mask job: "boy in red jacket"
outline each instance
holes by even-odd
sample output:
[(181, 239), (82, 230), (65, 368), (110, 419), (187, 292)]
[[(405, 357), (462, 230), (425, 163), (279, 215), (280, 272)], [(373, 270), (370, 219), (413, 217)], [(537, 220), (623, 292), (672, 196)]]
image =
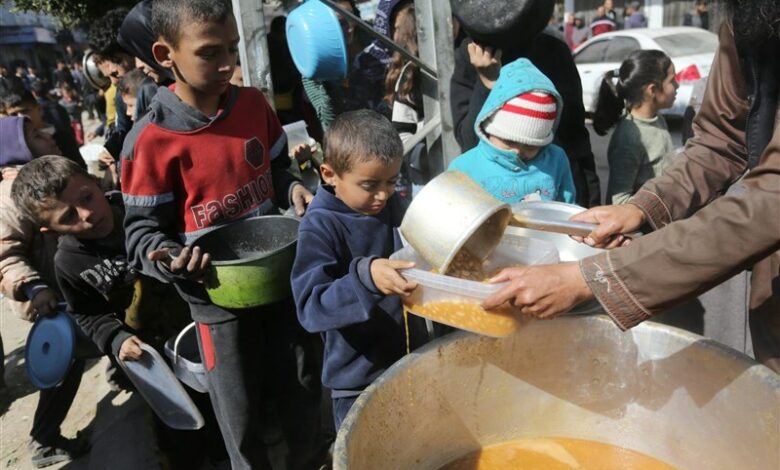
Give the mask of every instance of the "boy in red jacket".
[[(156, 0), (152, 8), (152, 27), (158, 38), (151, 50), (158, 63), (174, 72), (176, 83), (170, 88), (160, 88), (145, 116), (136, 123), (124, 142), (121, 177), (126, 210), (125, 224), (128, 256), (132, 264), (146, 274), (174, 284), (190, 306), (192, 318), (196, 321), (201, 355), (208, 374), (210, 398), (234, 469), (265, 468), (269, 466), (260, 431), (268, 426), (261, 418), (261, 396), (284, 381), (269, 372), (295, 377), (295, 362), (288, 351), (275, 351), (273, 358), (262, 349), (296, 324), (291, 301), (255, 309), (229, 310), (212, 305), (201, 282), (210, 264), (209, 255), (188, 246), (193, 239), (221, 225), (293, 205), (300, 215), (313, 196), (285, 170), (290, 166), (286, 137), (273, 111), (258, 89), (233, 87), (229, 82), (237, 62), (239, 35), (229, 0)], [(285, 389), (282, 400), (290, 399), (294, 394)], [(291, 458), (300, 457), (293, 447)]]

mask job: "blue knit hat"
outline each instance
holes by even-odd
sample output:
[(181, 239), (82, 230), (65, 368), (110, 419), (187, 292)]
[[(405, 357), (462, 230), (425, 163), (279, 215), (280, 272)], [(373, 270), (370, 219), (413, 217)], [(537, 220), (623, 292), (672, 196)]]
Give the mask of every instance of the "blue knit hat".
[(23, 117), (2, 117), (0, 120), (0, 167), (12, 165), (22, 165), (32, 160), (33, 156), (26, 142), (24, 132), (24, 124), (27, 118)]

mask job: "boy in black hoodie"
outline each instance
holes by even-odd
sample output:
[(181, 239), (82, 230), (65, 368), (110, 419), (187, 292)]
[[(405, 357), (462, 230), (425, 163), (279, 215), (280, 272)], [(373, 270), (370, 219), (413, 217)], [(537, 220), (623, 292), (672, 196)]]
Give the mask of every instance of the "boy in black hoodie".
[[(413, 263), (386, 259), (402, 246), (398, 229), (405, 211), (404, 203), (394, 193), (403, 158), (403, 147), (397, 132), (388, 120), (374, 111), (361, 110), (342, 114), (334, 120), (325, 137), (325, 161), (320, 169), (326, 184), (317, 193), (300, 226), (298, 247), (292, 273), (292, 287), (300, 322), (307, 331), (321, 334), (326, 344), (322, 381), (332, 391), (334, 419), (337, 431), (354, 401), (370, 383), (405, 354), (407, 343), (400, 296), (408, 295), (417, 285), (402, 278), (397, 270), (412, 267)], [(409, 316), (409, 345), (413, 350), (423, 344), (427, 337), (422, 319)]]
[[(313, 196), (287, 170), (290, 165), (286, 137), (273, 111), (258, 89), (236, 87), (228, 84), (237, 62), (239, 35), (230, 0), (156, 0), (152, 6), (152, 27), (158, 39), (151, 48), (157, 63), (173, 71), (177, 81), (172, 89), (160, 87), (146, 115), (134, 125), (123, 147), (121, 180), (126, 210), (125, 222), (127, 253), (134, 268), (165, 282), (173, 282), (190, 307), (192, 318), (196, 321), (201, 356), (206, 367), (211, 401), (234, 470), (269, 467), (261, 431), (280, 419), (273, 416), (300, 392), (299, 387), (278, 392), (274, 388), (295, 387), (296, 363), (294, 346), (264, 351), (298, 328), (290, 301), (257, 308), (229, 310), (212, 304), (201, 282), (210, 265), (210, 257), (198, 247), (188, 247), (195, 238), (221, 225), (293, 205), (300, 216)], [(287, 434), (291, 460), (301, 459), (306, 450), (296, 448), (294, 431)], [(278, 399), (273, 406), (261, 409), (261, 402), (271, 394)]]

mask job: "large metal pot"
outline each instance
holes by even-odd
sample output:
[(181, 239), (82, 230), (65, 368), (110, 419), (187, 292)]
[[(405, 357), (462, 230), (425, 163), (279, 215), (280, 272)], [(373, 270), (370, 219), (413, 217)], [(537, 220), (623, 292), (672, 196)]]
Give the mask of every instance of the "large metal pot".
[(295, 254), (299, 220), (285, 216), (261, 216), (238, 221), (213, 230), (193, 241), (193, 246), (198, 246), (211, 255), (213, 269), (209, 272), (205, 285), (207, 293), (214, 304), (225, 308), (246, 308), (269, 304), (283, 299), (290, 295), (290, 275)]
[(343, 423), (335, 443), (334, 468), (338, 470), (393, 469), (435, 469), (483, 446), (520, 438), (541, 437), (565, 437), (591, 440), (635, 450), (682, 469), (780, 469), (780, 376), (738, 352), (707, 339), (667, 326), (648, 322), (624, 333), (603, 315), (532, 322), (511, 337), (497, 339), (460, 333), (439, 339), (398, 362), (375, 381), (356, 402)]
[(485, 259), (498, 244), (512, 216), (510, 206), (496, 199), (464, 173), (450, 170), (439, 175), (428, 183), (413, 200), (408, 209), (399, 229), (404, 237), (424, 259), (440, 272), (446, 272), (447, 268), (457, 253), (464, 248), (479, 259)]

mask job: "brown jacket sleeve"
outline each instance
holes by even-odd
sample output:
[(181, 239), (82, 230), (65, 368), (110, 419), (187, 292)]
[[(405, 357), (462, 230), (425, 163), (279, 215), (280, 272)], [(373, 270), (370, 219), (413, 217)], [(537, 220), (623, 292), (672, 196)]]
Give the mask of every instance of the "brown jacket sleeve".
[(35, 281), (40, 282), (51, 288), (57, 290), (54, 272), (53, 256), (56, 250), (57, 238), (52, 234), (42, 234), (31, 220), (23, 217), (10, 198), (11, 180), (1, 180), (0, 185), (0, 292), (10, 300), (7, 304), (16, 315), (28, 320), (32, 318), (32, 309), (23, 288), (25, 284)]
[(742, 175), (746, 168), (744, 128), (747, 106), (732, 33), (729, 27), (723, 27), (721, 42), (701, 111), (696, 123), (696, 136), (676, 163), (663, 175), (647, 183), (631, 201), (646, 213), (652, 226), (658, 230), (621, 249), (606, 252), (580, 261), (582, 273), (597, 298), (620, 327), (626, 329), (680, 302), (698, 295), (780, 249), (780, 126), (776, 125), (774, 134), (758, 165), (741, 181), (742, 190), (722, 195), (728, 187)]

